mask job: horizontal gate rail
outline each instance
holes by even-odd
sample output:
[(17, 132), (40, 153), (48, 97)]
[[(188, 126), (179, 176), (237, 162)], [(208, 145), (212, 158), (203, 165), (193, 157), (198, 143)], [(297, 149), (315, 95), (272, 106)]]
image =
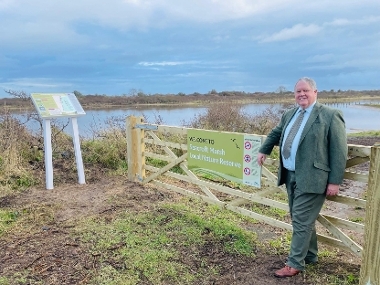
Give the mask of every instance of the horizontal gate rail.
[[(128, 162), (128, 170), (131, 163), (134, 174), (128, 175), (130, 179), (144, 183), (153, 183), (157, 186), (213, 204), (254, 219), (282, 229), (291, 230), (292, 226), (288, 223), (253, 211), (245, 208), (253, 203), (282, 210), (288, 211), (288, 206), (286, 202), (276, 200), (276, 195), (285, 195), (286, 191), (283, 186), (277, 187), (277, 177), (276, 170), (279, 164), (278, 159), (268, 158), (262, 168), (262, 189), (244, 186), (242, 190), (209, 181), (199, 177), (187, 168), (187, 132), (190, 128), (161, 125), (144, 124), (141, 120), (128, 116), (127, 126)], [(353, 231), (362, 235), (371, 236), (373, 240), (380, 239), (368, 231), (363, 223), (355, 222), (326, 214), (322, 211), (317, 220), (328, 232), (329, 236), (318, 233), (318, 241), (342, 249), (350, 251), (357, 256), (363, 258), (363, 241), (359, 242), (353, 240), (343, 231)], [(372, 181), (379, 178), (371, 172), (371, 168), (379, 171), (380, 158), (374, 163), (373, 147), (348, 144), (348, 157), (344, 178), (362, 183), (368, 183), (368, 187), (374, 187)], [(367, 209), (366, 224), (374, 218), (368, 216), (368, 202), (360, 198), (340, 194), (336, 196), (327, 196), (328, 203), (340, 203), (356, 209)], [(162, 161), (164, 166), (160, 168), (145, 163), (147, 158)], [(357, 172), (356, 167), (369, 162), (370, 172)], [(176, 166), (180, 167), (182, 174), (171, 171)], [(372, 268), (368, 263), (365, 269)], [(182, 181), (182, 183), (173, 183), (173, 181)], [(183, 183), (189, 185), (183, 188)], [(362, 261), (365, 265), (368, 260)], [(380, 241), (375, 244), (380, 246)], [(145, 172), (149, 173), (146, 178)]]

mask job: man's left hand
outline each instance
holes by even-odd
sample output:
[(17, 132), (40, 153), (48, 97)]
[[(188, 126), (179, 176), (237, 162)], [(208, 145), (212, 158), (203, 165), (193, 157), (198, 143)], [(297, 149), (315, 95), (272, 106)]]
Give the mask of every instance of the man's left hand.
[(328, 184), (327, 187), (326, 195), (329, 196), (336, 196), (339, 192), (339, 185), (335, 184)]

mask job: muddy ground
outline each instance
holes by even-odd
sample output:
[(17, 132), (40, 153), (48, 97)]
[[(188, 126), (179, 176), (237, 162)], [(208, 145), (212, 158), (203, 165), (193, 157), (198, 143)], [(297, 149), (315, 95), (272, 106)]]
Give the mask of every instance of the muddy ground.
[[(88, 247), (75, 237), (74, 231), (76, 219), (85, 217), (96, 216), (111, 219), (119, 213), (126, 210), (138, 212), (154, 208), (161, 203), (179, 199), (179, 195), (148, 185), (143, 186), (120, 178), (103, 178), (101, 171), (94, 170), (86, 174), (87, 184), (82, 186), (75, 183), (76, 177), (50, 190), (34, 188), (16, 195), (0, 198), (0, 208), (27, 210), (33, 214), (34, 226), (28, 229), (29, 234), (25, 234), (25, 229), (16, 230), (0, 239), (0, 276), (13, 276), (14, 272), (26, 272), (32, 282), (15, 284), (87, 284), (91, 271), (100, 267), (99, 257), (91, 253)], [(236, 256), (224, 252), (220, 244), (206, 243), (203, 248), (199, 248), (198, 255), (212, 264), (216, 264), (221, 268), (220, 275), (213, 280), (204, 280), (201, 284), (229, 285), (304, 284), (313, 284), (308, 277), (308, 271), (293, 278), (283, 279), (278, 279), (273, 276), (274, 271), (283, 266), (286, 255), (265, 254), (259, 250), (254, 258)], [(344, 267), (349, 272), (358, 274), (360, 267), (360, 260), (350, 253), (339, 251), (334, 259), (322, 258), (317, 266), (317, 272), (329, 273), (340, 272), (338, 267)], [(341, 189), (344, 194), (359, 197), (366, 190), (366, 184), (346, 181)], [(259, 223), (254, 230), (262, 240), (281, 233), (281, 230)], [(325, 209), (330, 213), (338, 213), (344, 216), (358, 215), (357, 210), (347, 208), (343, 209), (332, 205)], [(197, 260), (192, 259), (193, 254), (183, 252), (182, 262), (188, 266), (193, 266), (196, 272), (198, 265)], [(374, 140), (370, 138), (353, 139), (349, 143), (365, 145), (373, 145)], [(368, 165), (364, 165), (360, 171), (368, 171)], [(55, 165), (55, 176), (59, 177), (60, 173)], [(153, 284), (147, 281), (143, 281), (138, 284), (144, 285)]]

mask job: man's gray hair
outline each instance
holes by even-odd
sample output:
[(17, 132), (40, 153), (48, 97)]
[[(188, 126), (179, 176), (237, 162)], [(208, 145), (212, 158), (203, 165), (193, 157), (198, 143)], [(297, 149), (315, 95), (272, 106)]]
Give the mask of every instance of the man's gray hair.
[[(299, 83), (298, 82), (302, 81), (307, 83), (312, 89), (313, 91), (316, 90), (317, 90), (317, 86), (315, 81), (312, 79), (308, 77), (304, 77), (300, 78), (296, 83), (295, 86)], [(295, 87), (293, 88), (295, 89)]]

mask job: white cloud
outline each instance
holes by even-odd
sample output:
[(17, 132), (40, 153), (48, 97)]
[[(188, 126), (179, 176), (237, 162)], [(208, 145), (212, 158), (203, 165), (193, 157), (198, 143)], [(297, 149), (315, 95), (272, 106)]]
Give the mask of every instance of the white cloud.
[(349, 20), (345, 19), (337, 19), (333, 21), (328, 23), (325, 23), (325, 25), (336, 26), (344, 26), (349, 25), (352, 23)]
[[(262, 0), (251, 1), (247, 0), (236, 0), (232, 1), (220, 0), (203, 0), (183, 1), (181, 2), (174, 0), (172, 1), (160, 1), (160, 6), (164, 7), (170, 17), (186, 19), (202, 22), (215, 22), (248, 17), (260, 13), (276, 10), (281, 8), (283, 1), (279, 0), (274, 0), (270, 1)], [(288, 2), (294, 2), (293, 0)]]
[[(195, 0), (189, 1), (167, 0), (110, 0), (106, 1), (96, 0), (81, 0), (73, 1), (57, 0), (53, 1), (39, 0), (0, 0), (0, 8), (0, 17), (4, 20), (22, 20), (20, 22), (45, 23), (47, 29), (50, 23), (59, 23), (69, 26), (76, 22), (84, 22), (88, 21), (108, 27), (124, 30), (132, 28), (140, 28), (144, 29), (151, 26), (168, 25), (174, 22), (189, 20), (199, 22), (216, 22), (253, 16), (262, 13), (273, 13), (301, 0), (289, 0), (285, 2), (281, 0), (258, 0), (254, 1), (246, 0), (236, 0), (232, 1), (220, 0)], [(8, 28), (14, 29), (10, 25)]]
[(12, 58), (6, 56), (0, 55), (0, 66), (4, 68), (5, 67), (11, 66), (12, 65), (16, 63), (16, 62), (18, 62), (13, 59), (10, 59)]
[(325, 23), (326, 26), (340, 26), (359, 25), (368, 25), (380, 22), (380, 16), (370, 16), (360, 19), (347, 19), (343, 18), (339, 19), (336, 19), (330, 22)]
[(13, 0), (0, 0), (0, 12), (2, 9), (6, 9), (12, 6), (12, 3), (13, 5), (15, 1)]
[(305, 63), (314, 63), (329, 62), (333, 60), (334, 59), (334, 55), (329, 53), (330, 54), (313, 55), (315, 56), (310, 57), (305, 60)]
[[(60, 45), (68, 46), (77, 46), (82, 44), (88, 42), (87, 36), (79, 34), (62, 23), (56, 22), (47, 22), (43, 21), (22, 23), (17, 21), (18, 22), (7, 22), (7, 25), (1, 25), (0, 30), (1, 38), (3, 42), (3, 46), (11, 45), (23, 48), (24, 45), (31, 47), (35, 46), (36, 44), (43, 47), (43, 49), (50, 48), (60, 49)], [(9, 31), (9, 25), (12, 25), (12, 32)], [(49, 47), (45, 45), (49, 43)]]
[(205, 77), (211, 75), (209, 74), (213, 74), (210, 72), (190, 72), (186, 73), (181, 73), (174, 75), (177, 77), (183, 77), (187, 78), (198, 77)]
[[(351, 70), (378, 70), (380, 19), (376, 12), (380, 10), (380, 0), (311, 1), (291, 0), (230, 0), (105, 0), (52, 0), (0, 0), (0, 68), (1, 86), (11, 83), (12, 89), (29, 88), (66, 88), (61, 81), (72, 82), (77, 90), (85, 87), (99, 92), (98, 88), (115, 88), (114, 84), (109, 84), (108, 77), (131, 78), (130, 88), (149, 88), (156, 92), (161, 84), (172, 90), (184, 82), (186, 77), (205, 76), (213, 70), (207, 81), (207, 85), (223, 82), (224, 86), (241, 86), (251, 84), (252, 78), (245, 78), (246, 83), (240, 82), (234, 76), (220, 73), (224, 71), (244, 71), (252, 77), (258, 72), (263, 73), (272, 83), (274, 77), (278, 76), (278, 82), (288, 82), (284, 77), (304, 72), (303, 65), (294, 67), (295, 57), (302, 55), (303, 62), (306, 67), (326, 71), (343, 68)], [(175, 71), (181, 74), (176, 77), (178, 84), (172, 84)], [(269, 68), (275, 64), (279, 67), (275, 70)], [(166, 78), (172, 83), (165, 85)], [(144, 75), (149, 80), (140, 80)], [(187, 86), (194, 86), (192, 81)], [(269, 86), (263, 81), (262, 86)], [(269, 43), (261, 45), (256, 42)]]
[(183, 65), (196, 64), (199, 62), (195, 61), (163, 61), (161, 62), (141, 62), (137, 64), (139, 65), (148, 67), (153, 66), (174, 66)]
[(301, 24), (297, 24), (290, 28), (286, 28), (281, 30), (280, 32), (272, 34), (272, 35), (264, 37), (261, 38), (261, 42), (269, 42), (284, 41), (292, 39), (294, 39), (307, 36), (313, 36), (321, 31), (323, 29), (319, 26), (314, 24), (307, 25)]
[(219, 35), (214, 37), (211, 39), (217, 43), (220, 43), (226, 41), (230, 39), (230, 35)]
[(304, 69), (307, 70), (338, 70), (351, 69), (366, 70), (368, 71), (373, 69), (377, 69), (380, 64), (380, 59), (374, 58), (369, 58), (363, 57), (355, 59), (351, 59), (352, 56), (348, 55), (344, 55), (336, 58), (328, 63), (326, 60), (325, 64), (305, 66)]
[(300, 23), (295, 25), (290, 28), (285, 28), (280, 31), (267, 36), (260, 36), (256, 38), (261, 42), (272, 42), (285, 41), (307, 36), (314, 36), (322, 31), (326, 28), (330, 29), (333, 27), (338, 27), (366, 25), (371, 25), (380, 22), (380, 16), (370, 16), (364, 18), (354, 19), (350, 19), (342, 18), (333, 20), (333, 21), (321, 23), (321, 25), (313, 24), (308, 24), (310, 25)]
[(57, 82), (56, 80), (48, 78), (15, 78), (8, 82), (0, 82), (0, 85), (2, 89), (8, 90), (12, 90), (22, 88), (32, 88), (30, 89), (37, 88), (44, 88), (46, 89), (64, 87), (69, 87), (73, 85), (70, 83), (61, 82)]
[[(189, 1), (167, 0), (110, 0), (106, 1), (94, 0), (78, 0), (74, 1), (58, 0), (53, 1), (39, 0), (0, 0), (0, 17), (2, 21), (0, 32), (4, 45), (34, 44), (38, 46), (47, 42), (64, 44), (69, 45), (74, 43), (78, 44), (89, 43), (86, 32), (78, 30), (78, 25), (87, 24), (125, 31), (131, 29), (146, 30), (152, 27), (171, 27), (177, 23), (188, 21), (204, 23), (214, 23), (245, 18), (261, 19), (285, 16), (291, 13), (298, 13), (299, 4), (306, 5), (303, 1), (299, 0), (258, 0), (254, 1), (248, 0), (236, 0), (232, 1), (220, 0), (195, 0)], [(296, 38), (304, 35), (317, 33), (322, 27), (312, 24), (299, 24), (263, 38), (263, 42), (280, 41)], [(374, 3), (374, 0), (362, 0), (359, 4), (354, 1), (346, 1), (343, 7), (354, 7)], [(341, 18), (325, 25), (335, 26), (352, 24), (354, 21)], [(313, 9), (323, 10), (327, 7), (332, 8), (328, 1), (323, 1)], [(379, 21), (379, 17), (372, 17), (368, 19), (362, 18), (361, 22), (370, 21), (375, 22)], [(223, 36), (215, 39), (222, 40)], [(334, 3), (335, 7), (341, 5)], [(289, 11), (285, 15), (283, 11)]]

